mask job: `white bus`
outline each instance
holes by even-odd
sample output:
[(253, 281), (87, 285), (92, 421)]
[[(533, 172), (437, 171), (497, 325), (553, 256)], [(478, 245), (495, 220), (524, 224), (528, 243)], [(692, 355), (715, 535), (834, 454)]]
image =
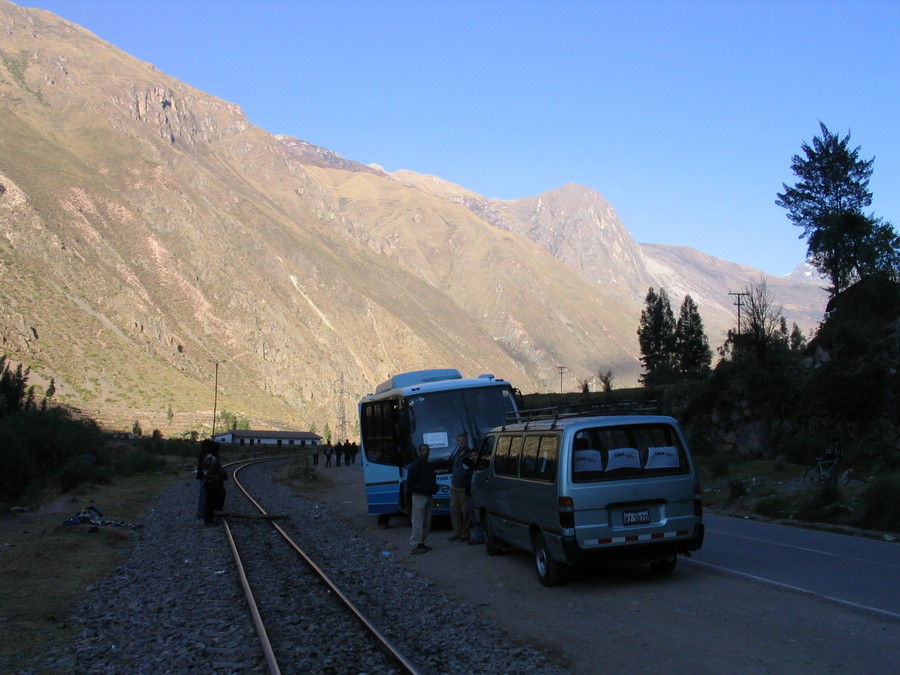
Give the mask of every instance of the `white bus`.
[(449, 514), (450, 468), (451, 458), (456, 446), (455, 438), (461, 433), (467, 435), (471, 447), (477, 449), (488, 431), (503, 424), (507, 414), (518, 410), (514, 388), (508, 383), (488, 374), (466, 379), (455, 369), (431, 369), (398, 374), (378, 385), (374, 394), (367, 395), (359, 403), (361, 448), (369, 514), (378, 516), (379, 524), (386, 524), (392, 514), (407, 512), (407, 498), (405, 484), (406, 469), (416, 458), (418, 445), (427, 444), (430, 448), (429, 462), (434, 466), (439, 489), (434, 496), (434, 515)]

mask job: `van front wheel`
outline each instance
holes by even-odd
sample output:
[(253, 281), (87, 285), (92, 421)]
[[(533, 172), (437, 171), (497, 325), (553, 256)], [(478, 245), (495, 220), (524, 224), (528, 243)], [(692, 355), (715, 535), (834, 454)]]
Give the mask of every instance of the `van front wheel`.
[(552, 558), (544, 538), (541, 533), (536, 533), (533, 539), (534, 559), (537, 576), (543, 586), (554, 586), (560, 584), (563, 579), (563, 566), (557, 561)]
[(485, 547), (486, 553), (490, 556), (494, 556), (500, 553), (500, 545), (498, 540), (496, 537), (490, 518), (486, 512), (480, 517), (482, 518), (485, 542)]

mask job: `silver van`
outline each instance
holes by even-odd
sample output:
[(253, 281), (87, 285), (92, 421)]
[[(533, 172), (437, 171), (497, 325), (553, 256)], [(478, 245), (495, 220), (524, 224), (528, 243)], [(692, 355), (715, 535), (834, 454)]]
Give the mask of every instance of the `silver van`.
[(472, 504), (484, 530), (487, 554), (495, 555), (505, 543), (533, 553), (538, 579), (547, 586), (559, 584), (569, 568), (620, 560), (647, 561), (653, 571), (666, 574), (674, 568), (677, 556), (701, 548), (704, 534), (700, 488), (696, 469), (679, 425), (672, 417), (636, 413), (640, 406), (613, 404), (574, 412), (526, 411), (487, 435), (479, 451), (472, 480)]

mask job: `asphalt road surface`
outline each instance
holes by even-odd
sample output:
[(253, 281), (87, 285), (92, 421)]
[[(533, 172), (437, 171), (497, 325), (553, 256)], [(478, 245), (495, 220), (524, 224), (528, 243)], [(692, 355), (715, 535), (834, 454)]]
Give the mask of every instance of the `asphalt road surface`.
[(766, 583), (812, 594), (837, 602), (885, 614), (900, 620), (900, 543), (874, 540), (707, 514), (705, 518), (707, 533), (705, 545), (691, 560), (701, 565), (734, 573)]
[(430, 579), (449, 598), (475, 606), (488, 619), (504, 629), (508, 637), (544, 650), (567, 673), (872, 673), (900, 673), (900, 620), (897, 607), (899, 545), (708, 515), (705, 546), (690, 559), (681, 558), (672, 574), (662, 577), (651, 575), (647, 565), (622, 565), (576, 575), (564, 585), (545, 589), (536, 579), (530, 554), (515, 551), (488, 557), (483, 547), (447, 541), (449, 526), (439, 519), (427, 541), (434, 549), (423, 556), (408, 554), (409, 523), (405, 517), (394, 518), (392, 529), (379, 530), (367, 510), (361, 470), (357, 467), (319, 468), (324, 483), (308, 495), (336, 507), (347, 524), (380, 544), (384, 555)]

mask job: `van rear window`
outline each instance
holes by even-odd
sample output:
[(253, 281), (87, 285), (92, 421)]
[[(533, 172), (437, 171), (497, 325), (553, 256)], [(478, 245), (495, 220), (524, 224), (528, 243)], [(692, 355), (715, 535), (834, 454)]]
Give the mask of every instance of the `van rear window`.
[(675, 430), (668, 424), (641, 424), (613, 427), (598, 427), (578, 431), (572, 439), (572, 480), (577, 483), (624, 478), (684, 473), (689, 469), (683, 448)]

